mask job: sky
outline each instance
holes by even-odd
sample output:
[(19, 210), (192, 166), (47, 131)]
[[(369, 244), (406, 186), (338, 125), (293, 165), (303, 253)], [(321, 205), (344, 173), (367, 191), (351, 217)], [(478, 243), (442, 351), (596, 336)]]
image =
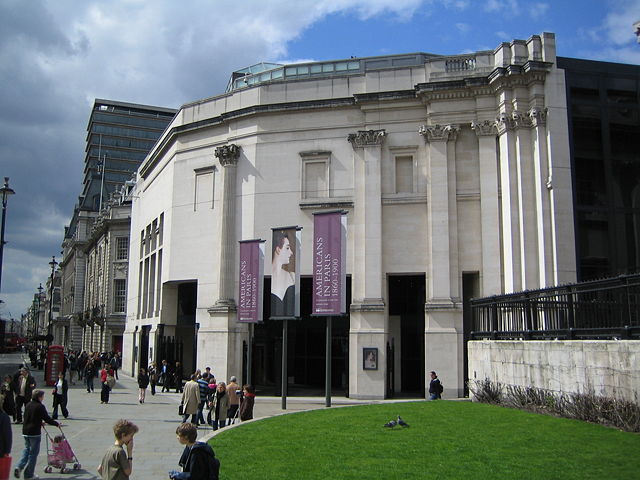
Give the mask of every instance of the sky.
[(640, 0), (194, 0), (184, 1), (154, 0), (0, 0), (0, 177), (10, 177), (10, 186), (17, 193), (8, 199), (0, 297), (0, 317), (18, 319), (28, 309), (39, 284), (47, 284), (52, 254), (59, 260), (63, 236), (82, 188), (87, 122), (95, 98), (176, 108), (189, 102), (223, 93), (232, 71), (260, 62), (290, 63), (416, 52), (448, 55), (495, 49), (500, 43), (546, 32), (556, 33), (557, 55), (613, 62), (640, 64), (640, 48), (631, 25), (640, 19)]

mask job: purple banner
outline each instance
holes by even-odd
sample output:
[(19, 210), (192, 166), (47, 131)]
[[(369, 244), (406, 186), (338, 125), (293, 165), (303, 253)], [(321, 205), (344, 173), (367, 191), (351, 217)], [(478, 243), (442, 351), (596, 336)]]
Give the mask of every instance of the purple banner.
[(312, 311), (313, 315), (337, 316), (346, 314), (346, 212), (314, 213), (313, 275), (313, 304)]
[(263, 318), (263, 298), (264, 240), (249, 240), (240, 242), (240, 255), (239, 286), (237, 316), (239, 322), (253, 323), (262, 322)]

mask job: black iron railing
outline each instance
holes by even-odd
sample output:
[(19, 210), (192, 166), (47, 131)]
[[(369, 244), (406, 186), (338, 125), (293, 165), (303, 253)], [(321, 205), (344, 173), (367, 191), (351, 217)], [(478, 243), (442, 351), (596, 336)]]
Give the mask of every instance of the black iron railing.
[(640, 339), (640, 274), (635, 274), (606, 279), (471, 300), (473, 323), (471, 339), (614, 339)]

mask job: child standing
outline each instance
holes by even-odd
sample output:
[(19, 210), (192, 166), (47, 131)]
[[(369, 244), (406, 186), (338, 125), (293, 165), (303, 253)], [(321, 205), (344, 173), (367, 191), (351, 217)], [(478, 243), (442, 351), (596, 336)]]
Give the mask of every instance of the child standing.
[(133, 437), (139, 430), (137, 426), (128, 420), (121, 419), (116, 422), (113, 428), (115, 439), (115, 443), (106, 452), (97, 470), (102, 480), (128, 479), (132, 472), (133, 450)]

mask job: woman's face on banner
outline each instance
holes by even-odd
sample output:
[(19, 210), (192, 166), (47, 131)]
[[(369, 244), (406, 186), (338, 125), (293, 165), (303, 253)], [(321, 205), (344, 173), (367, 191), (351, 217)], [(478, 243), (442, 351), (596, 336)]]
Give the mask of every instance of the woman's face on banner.
[(282, 247), (279, 247), (279, 250), (276, 250), (280, 264), (288, 264), (292, 255), (293, 255), (288, 238), (284, 238)]

